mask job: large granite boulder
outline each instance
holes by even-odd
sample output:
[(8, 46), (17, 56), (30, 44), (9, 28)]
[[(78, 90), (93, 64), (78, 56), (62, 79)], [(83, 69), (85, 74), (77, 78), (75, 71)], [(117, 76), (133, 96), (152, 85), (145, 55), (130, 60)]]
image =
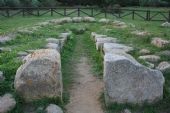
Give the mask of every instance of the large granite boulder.
[(105, 88), (104, 86), (105, 92), (105, 99), (107, 104), (116, 102), (117, 103), (124, 103), (139, 104), (146, 103), (144, 102), (152, 103), (161, 99), (162, 99), (163, 95), (163, 86), (165, 81), (163, 76), (161, 72), (157, 70), (153, 70), (146, 67), (140, 64), (136, 61), (120, 55), (110, 53), (106, 53), (104, 57), (104, 80)]
[(14, 86), (18, 94), (22, 96), (26, 101), (30, 101), (43, 98), (46, 97), (52, 98), (53, 97), (62, 97), (62, 82), (61, 65), (61, 61), (59, 52), (53, 49), (40, 49), (42, 50), (37, 50), (31, 54), (25, 57), (24, 62), (24, 64), (19, 67), (16, 73), (14, 84)]
[(0, 113), (6, 113), (10, 111), (15, 107), (16, 103), (16, 102), (12, 95), (10, 94), (6, 94), (1, 97), (0, 98)]

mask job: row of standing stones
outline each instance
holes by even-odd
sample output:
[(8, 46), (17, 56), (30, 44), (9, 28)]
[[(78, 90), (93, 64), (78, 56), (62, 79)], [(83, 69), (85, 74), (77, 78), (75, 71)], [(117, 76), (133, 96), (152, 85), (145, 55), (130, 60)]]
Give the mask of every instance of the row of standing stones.
[(96, 44), (96, 49), (102, 51), (104, 55), (104, 73), (103, 77), (104, 81), (104, 90), (106, 106), (107, 105), (111, 103), (125, 103), (138, 104), (142, 104), (146, 102), (149, 103), (153, 103), (163, 98), (163, 86), (165, 81), (162, 72), (158, 70), (151, 69), (142, 65), (135, 60), (128, 52), (133, 51), (133, 48), (122, 44), (119, 44), (117, 39), (108, 37), (105, 35), (95, 34), (97, 33), (93, 32), (91, 34), (92, 40), (94, 40)]
[[(46, 41), (48, 42), (44, 49), (33, 51), (35, 50), (29, 50), (25, 52), (19, 52), (18, 57), (22, 59), (24, 64), (18, 69), (15, 79), (15, 87), (17, 92), (27, 101), (31, 101), (36, 99), (40, 99), (46, 97), (58, 97), (62, 99), (62, 81), (60, 52), (61, 51), (71, 32), (67, 33), (61, 33), (58, 39), (52, 38), (48, 38)], [(40, 28), (45, 27), (49, 25), (69, 23), (92, 22), (97, 22), (105, 24), (113, 23), (116, 28), (126, 28), (127, 24), (123, 22), (119, 21), (112, 21), (108, 19), (101, 19), (98, 21), (92, 17), (75, 17), (71, 18), (69, 17), (65, 17), (67, 18), (55, 19), (45, 22), (41, 22), (32, 27), (28, 28), (21, 28), (17, 29), (15, 33), (12, 33), (8, 35), (0, 36), (0, 43), (5, 43), (12, 40), (16, 38), (16, 34), (28, 34), (28, 35), (32, 34)], [(133, 57), (127, 54), (128, 50), (127, 46), (123, 47), (123, 53), (122, 50), (122, 45), (114, 43), (118, 40), (111, 37), (105, 40), (100, 38), (97, 42), (97, 49), (103, 48), (103, 44), (102, 41), (111, 42), (116, 44), (113, 46), (119, 47), (113, 52), (118, 55), (124, 57), (121, 59), (128, 58), (133, 61), (136, 62)], [(0, 98), (0, 113), (5, 113), (11, 110), (16, 106), (16, 102), (12, 95), (8, 93), (1, 97)], [(116, 94), (118, 96), (122, 89), (118, 89), (112, 93), (112, 89), (114, 89), (111, 84), (114, 80), (109, 78), (104, 81), (109, 80), (108, 85), (108, 89), (105, 88), (105, 91), (109, 90), (108, 96), (109, 97)], [(46, 109), (47, 113), (62, 113), (61, 108), (51, 103)], [(132, 94), (131, 95), (132, 91), (127, 93), (127, 96), (123, 95), (119, 96), (119, 98), (115, 99), (110, 100), (114, 102), (122, 97), (121, 102), (122, 102), (128, 98), (132, 101), (135, 101)], [(160, 91), (158, 96), (152, 98), (161, 98), (163, 89), (161, 84), (163, 84), (165, 80), (162, 80), (162, 83), (160, 83)], [(13, 51), (9, 48), (5, 48), (1, 47), (0, 52)], [(4, 80), (3, 72), (0, 72), (0, 82)], [(162, 27), (170, 27), (168, 22), (161, 24)], [(104, 56), (108, 59), (114, 59), (109, 54)], [(122, 84), (118, 84), (126, 89), (125, 93), (128, 89)], [(133, 81), (128, 81), (123, 84), (131, 83)], [(138, 92), (139, 95), (144, 95), (145, 91), (141, 94)], [(149, 98), (149, 96), (145, 96), (143, 99)], [(139, 85), (136, 81), (134, 86)], [(113, 69), (110, 69), (109, 73), (115, 75), (110, 71)], [(138, 91), (133, 89), (133, 88), (129, 86), (133, 91)], [(104, 44), (107, 49), (108, 44)], [(108, 72), (105, 67), (104, 72)], [(131, 80), (126, 77), (125, 80)], [(147, 87), (140, 87), (145, 89), (148, 87), (145, 85)], [(117, 82), (116, 82), (115, 86), (118, 85)], [(106, 73), (104, 78), (107, 77)], [(136, 65), (134, 65), (134, 66), (136, 70)], [(151, 92), (147, 92), (148, 95)], [(124, 79), (119, 81), (124, 81)], [(129, 65), (128, 63), (125, 65)], [(125, 72), (125, 70), (121, 72)], [(143, 68), (146, 70), (148, 69)], [(120, 91), (117, 93), (115, 92)], [(140, 99), (142, 101), (138, 102), (144, 101)], [(132, 69), (134, 68), (129, 68)]]
[[(23, 63), (18, 69), (16, 73), (14, 84), (14, 86), (18, 94), (27, 102), (29, 102), (46, 97), (50, 98), (54, 97), (62, 99), (63, 85), (62, 81), (61, 64), (60, 52), (63, 48), (68, 39), (70, 39), (71, 35), (71, 32), (64, 32), (66, 33), (61, 33), (58, 38), (59, 39), (53, 38), (48, 38), (46, 39), (47, 45), (45, 45), (44, 49), (35, 50), (35, 51), (31, 50), (29, 54), (25, 52), (19, 52), (18, 55), (22, 59)], [(11, 94), (5, 94), (4, 96), (0, 98), (0, 113), (5, 113), (14, 108), (16, 104), (15, 100)], [(44, 110), (48, 113), (63, 113), (63, 112), (60, 107), (56, 106), (58, 105), (51, 104)], [(4, 73), (0, 72), (0, 80), (4, 80), (3, 74)]]

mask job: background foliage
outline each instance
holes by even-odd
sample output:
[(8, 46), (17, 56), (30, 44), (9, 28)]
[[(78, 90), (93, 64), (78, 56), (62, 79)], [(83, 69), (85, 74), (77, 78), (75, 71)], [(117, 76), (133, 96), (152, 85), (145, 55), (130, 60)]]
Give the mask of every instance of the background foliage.
[(121, 6), (170, 6), (170, 0), (0, 0), (0, 7), (31, 7), (48, 7), (65, 6), (75, 6), (79, 5), (88, 6), (94, 5), (92, 6), (101, 6), (105, 7), (110, 6), (114, 6), (115, 4), (119, 4)]

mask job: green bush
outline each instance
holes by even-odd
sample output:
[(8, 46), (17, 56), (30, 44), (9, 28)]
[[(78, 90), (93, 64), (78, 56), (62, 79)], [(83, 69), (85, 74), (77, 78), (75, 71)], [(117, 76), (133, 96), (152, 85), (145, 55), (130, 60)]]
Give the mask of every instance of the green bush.
[(9, 7), (16, 7), (20, 6), (20, 1), (18, 0), (5, 0), (5, 5)]
[(139, 0), (139, 5), (142, 6), (156, 6), (160, 5), (161, 1), (162, 0)]
[(4, 0), (0, 0), (0, 7), (5, 6), (5, 4)]

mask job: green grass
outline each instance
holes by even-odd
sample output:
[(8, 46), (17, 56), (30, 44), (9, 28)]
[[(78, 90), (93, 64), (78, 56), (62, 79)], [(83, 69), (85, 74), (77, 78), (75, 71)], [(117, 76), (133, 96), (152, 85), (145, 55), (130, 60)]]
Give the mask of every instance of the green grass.
[[(73, 39), (69, 40), (67, 44), (64, 48), (61, 55), (62, 65), (62, 69), (64, 88), (64, 103), (59, 102), (58, 99), (44, 99), (30, 103), (34, 106), (38, 113), (43, 112), (38, 110), (37, 109), (41, 106), (44, 108), (50, 103), (55, 103), (59, 105), (64, 108), (64, 105), (69, 102), (69, 89), (73, 81), (74, 71), (72, 71), (74, 67), (74, 60), (78, 60), (82, 54), (87, 55), (89, 59), (92, 64), (94, 74), (102, 79), (103, 69), (103, 59), (100, 52), (96, 51), (94, 42), (90, 38), (90, 32), (96, 32), (102, 34), (106, 34), (113, 37), (118, 38), (119, 42), (135, 47), (135, 52), (131, 53), (135, 58), (139, 58), (139, 50), (143, 48), (147, 48), (154, 54), (160, 51), (165, 49), (160, 49), (155, 47), (150, 44), (151, 38), (156, 37), (160, 37), (165, 39), (170, 40), (170, 29), (160, 27), (162, 22), (154, 22), (142, 21), (138, 19), (132, 21), (129, 16), (125, 19), (120, 19), (128, 24), (132, 23), (136, 26), (135, 28), (129, 27), (124, 29), (114, 28), (112, 24), (105, 25), (97, 23), (93, 23), (87, 24), (88, 23), (74, 24), (69, 23), (62, 25), (51, 25), (41, 28), (37, 31), (30, 35), (23, 34), (17, 35), (17, 38), (9, 42), (0, 45), (0, 47), (8, 47), (13, 48), (11, 52), (0, 53), (0, 70), (3, 71), (6, 78), (4, 82), (0, 83), (0, 96), (7, 92), (12, 93), (17, 101), (17, 105), (11, 113), (23, 113), (23, 106), (25, 103), (22, 98), (19, 97), (15, 92), (13, 85), (14, 78), (16, 71), (22, 62), (17, 59), (17, 54), (19, 51), (23, 51), (35, 49), (43, 48), (46, 43), (44, 39), (51, 37), (57, 38), (60, 32), (72, 30), (74, 34), (72, 35)], [(132, 110), (132, 112), (152, 113), (163, 113), (169, 111), (170, 103), (170, 91), (169, 93), (170, 85), (170, 79), (169, 74), (164, 74), (166, 81), (164, 88), (164, 99), (159, 102), (155, 104), (151, 105), (146, 104), (143, 106), (124, 104), (123, 105), (117, 104), (112, 104), (105, 110), (109, 113), (116, 113), (121, 111), (126, 108)], [(0, 34), (6, 34), (15, 31), (19, 27), (32, 27), (35, 23), (51, 19), (58, 18), (57, 16), (51, 17), (48, 15), (43, 17), (33, 17), (31, 16), (27, 18), (19, 17), (15, 17), (6, 19), (2, 18), (0, 22)], [(139, 37), (130, 33), (135, 30), (146, 30), (152, 34), (149, 36)], [(81, 28), (86, 28), (86, 32), (78, 32)], [(163, 56), (160, 59), (170, 61), (170, 59)], [(97, 16), (102, 18), (102, 15)], [(112, 29), (108, 32), (107, 29)], [(112, 19), (113, 17), (108, 16)], [(170, 49), (169, 47), (166, 49)], [(74, 16), (75, 14), (71, 15)], [(77, 47), (75, 46), (80, 45)]]

